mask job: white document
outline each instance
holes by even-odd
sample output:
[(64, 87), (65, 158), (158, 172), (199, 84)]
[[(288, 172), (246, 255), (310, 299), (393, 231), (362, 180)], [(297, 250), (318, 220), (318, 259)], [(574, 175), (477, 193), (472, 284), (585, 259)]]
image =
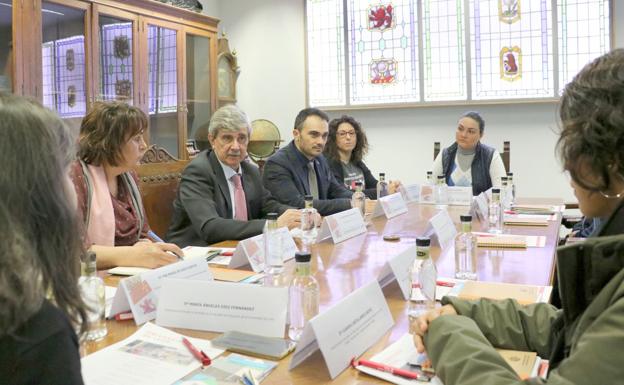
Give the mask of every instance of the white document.
[(432, 238), (435, 238), (439, 244), (440, 247), (444, 249), (450, 245), (454, 239), (457, 233), (457, 230), (451, 218), (449, 213), (445, 210), (441, 210), (429, 220), (429, 226), (433, 233)]
[(406, 213), (408, 210), (405, 201), (400, 193), (395, 193), (378, 199), (372, 214), (372, 218), (384, 215), (389, 219), (394, 217), (398, 215)]
[[(259, 235), (243, 240), (238, 243), (231, 260), (229, 264), (229, 268), (237, 268), (249, 264), (254, 272), (262, 272), (264, 269), (264, 242), (263, 233)], [(284, 262), (293, 258), (298, 250), (293, 238), (287, 227), (279, 227), (276, 233), (281, 237), (282, 255)]]
[[(435, 297), (436, 301), (441, 301), (442, 298), (447, 295), (453, 290), (454, 286), (466, 281), (452, 278), (445, 278), (439, 277), (436, 282)], [(420, 290), (416, 290), (411, 294), (410, 300), (415, 301), (422, 301), (426, 299)]]
[(411, 293), (411, 278), (409, 272), (416, 256), (416, 246), (412, 246), (401, 253), (389, 259), (384, 266), (378, 276), (378, 282), (382, 288), (391, 282), (396, 279), (405, 300), (409, 300)]
[(419, 202), (420, 200), (420, 196), (421, 186), (418, 184), (410, 184), (412, 185), (402, 186), (398, 188), (401, 193), (405, 202), (410, 203), (415, 202)]
[(267, 287), (255, 285), (209, 281), (192, 281), (176, 279), (166, 279), (163, 284), (156, 322), (162, 326), (175, 327), (218, 332), (224, 332), (233, 330), (270, 337), (284, 337), (288, 299), (288, 287)]
[(105, 309), (105, 317), (108, 318), (110, 317), (110, 313), (113, 300), (115, 296), (117, 289), (116, 287), (109, 286), (105, 286), (105, 300), (106, 304)]
[(448, 201), (449, 205), (463, 205), (468, 206), (471, 204), (473, 196), (472, 193), (472, 187), (449, 186), (447, 190), (448, 192)]
[(432, 185), (421, 185), (420, 188), (420, 203), (431, 203), (429, 204), (435, 203), (434, 186)]
[(184, 259), (188, 260), (200, 258), (204, 258), (208, 257), (209, 253), (213, 251), (220, 250), (221, 252), (220, 254), (211, 258), (206, 260), (210, 263), (208, 264), (217, 265), (228, 266), (232, 258), (235, 248), (221, 247), (212, 247), (192, 246), (188, 246), (183, 249), (185, 255)]
[(359, 209), (357, 208), (353, 208), (323, 218), (323, 221), (317, 237), (317, 242), (319, 242), (330, 237), (334, 243), (338, 243), (366, 232), (366, 225)]
[(159, 294), (163, 278), (173, 277), (188, 280), (212, 280), (213, 278), (208, 268), (207, 261), (200, 259), (183, 261), (172, 264), (134, 276), (125, 278), (120, 281), (111, 306), (110, 315), (113, 316), (123, 312), (132, 311), (136, 324), (139, 325), (155, 318)]
[[(201, 364), (190, 352), (182, 342), (184, 336), (151, 323), (147, 323), (131, 336), (117, 343), (82, 358), (81, 363), (82, 377), (86, 385), (169, 385), (202, 366)], [(223, 353), (224, 349), (214, 348), (209, 340), (186, 337), (195, 347), (201, 350), (213, 359)]]
[(489, 212), (489, 208), (488, 203), (489, 201), (487, 195), (484, 193), (482, 193), (475, 197), (474, 198), (473, 203), (474, 213), (478, 220), (484, 222), (488, 220)]
[(361, 355), (393, 326), (394, 322), (379, 284), (374, 281), (351, 293), (333, 307), (311, 319), (306, 325), (297, 346), (290, 363), (289, 370), (293, 369), (318, 349), (320, 349), (332, 380), (349, 366), (351, 358)]

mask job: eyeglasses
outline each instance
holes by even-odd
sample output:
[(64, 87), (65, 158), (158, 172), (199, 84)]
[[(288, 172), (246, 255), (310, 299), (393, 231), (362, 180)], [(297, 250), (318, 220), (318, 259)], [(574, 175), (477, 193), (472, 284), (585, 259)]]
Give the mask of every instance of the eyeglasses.
[(337, 131), (337, 136), (341, 138), (343, 138), (347, 136), (347, 135), (352, 137), (356, 136), (356, 132), (354, 131), (339, 131), (338, 133)]

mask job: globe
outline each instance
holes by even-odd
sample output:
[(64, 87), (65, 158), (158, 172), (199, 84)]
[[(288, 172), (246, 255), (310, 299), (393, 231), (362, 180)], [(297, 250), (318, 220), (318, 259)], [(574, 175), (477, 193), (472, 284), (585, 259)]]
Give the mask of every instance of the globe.
[(248, 147), (248, 153), (257, 164), (259, 159), (260, 160), (268, 157), (274, 153), (279, 146), (281, 139), (279, 130), (275, 124), (268, 120), (264, 119), (258, 119), (251, 122), (252, 131)]

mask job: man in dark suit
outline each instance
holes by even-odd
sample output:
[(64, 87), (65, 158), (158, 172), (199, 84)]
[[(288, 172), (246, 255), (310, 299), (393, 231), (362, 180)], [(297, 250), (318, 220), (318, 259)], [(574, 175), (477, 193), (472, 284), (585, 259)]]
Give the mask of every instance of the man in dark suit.
[(279, 202), (298, 208), (304, 207), (304, 195), (310, 195), (314, 197), (313, 206), (322, 215), (328, 215), (351, 208), (351, 197), (352, 193), (336, 180), (330, 169), (327, 161), (322, 153), (328, 136), (328, 116), (322, 111), (315, 108), (307, 108), (299, 112), (296, 118), (293, 133), (294, 139), (290, 143), (268, 159), (264, 167), (263, 178), (264, 185)]
[(167, 236), (168, 240), (182, 247), (190, 245), (201, 246), (226, 240), (238, 240), (261, 234), (266, 220), (261, 219), (271, 212), (281, 214), (278, 219), (278, 226), (297, 227), (300, 222), (300, 212), (277, 202), (263, 186), (257, 167), (244, 160), (246, 156), (251, 127), (246, 114), (234, 105), (227, 105), (216, 111), (210, 121), (208, 138), (212, 146), (212, 151), (203, 151), (192, 160), (183, 172), (177, 196), (174, 202), (174, 212)]

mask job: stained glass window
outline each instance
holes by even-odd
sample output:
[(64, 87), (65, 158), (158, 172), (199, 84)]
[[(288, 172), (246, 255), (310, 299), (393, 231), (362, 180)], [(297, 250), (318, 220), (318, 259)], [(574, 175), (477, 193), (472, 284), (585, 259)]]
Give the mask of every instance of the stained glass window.
[(344, 37), (343, 0), (308, 0), (307, 5), (307, 42), (308, 88), (309, 101), (310, 105), (317, 106), (344, 105), (346, 101)]
[(149, 83), (148, 106), (150, 114), (156, 113), (173, 112), (177, 111), (177, 77), (176, 54), (176, 32), (175, 30), (148, 25), (148, 54), (149, 58), (148, 69)]
[(85, 115), (87, 107), (86, 102), (85, 75), (85, 51), (84, 36), (75, 36), (70, 38), (60, 39), (55, 42), (56, 54), (56, 89), (58, 90), (57, 97), (57, 112), (62, 118), (81, 117)]
[[(101, 91), (103, 100), (121, 100), (131, 103), (133, 92), (132, 55), (132, 22), (101, 24), (101, 40), (100, 47), (101, 67), (100, 69), (102, 78)], [(105, 17), (99, 17), (102, 19), (109, 19)]]
[(558, 29), (559, 51), (559, 83), (560, 93), (563, 88), (585, 64), (610, 50), (609, 0), (558, 0)]
[(471, 28), (472, 99), (483, 99), (552, 97), (554, 86), (553, 73), (554, 75), (552, 48), (552, 17), (550, 0), (479, 0), (470, 2)]
[(424, 77), (424, 101), (436, 101), (466, 99), (467, 87), (466, 77), (464, 19), (464, 0), (423, 0), (423, 55)]
[(413, 102), (420, 101), (419, 89), (417, 23), (417, 10), (414, 0), (396, 0), (377, 3), (349, 0), (348, 5), (348, 15), (349, 67), (350, 71), (349, 80), (351, 95), (350, 100), (351, 104)]
[(42, 83), (43, 105), (54, 111), (56, 110), (55, 72), (55, 54), (54, 41), (51, 41), (42, 43)]

